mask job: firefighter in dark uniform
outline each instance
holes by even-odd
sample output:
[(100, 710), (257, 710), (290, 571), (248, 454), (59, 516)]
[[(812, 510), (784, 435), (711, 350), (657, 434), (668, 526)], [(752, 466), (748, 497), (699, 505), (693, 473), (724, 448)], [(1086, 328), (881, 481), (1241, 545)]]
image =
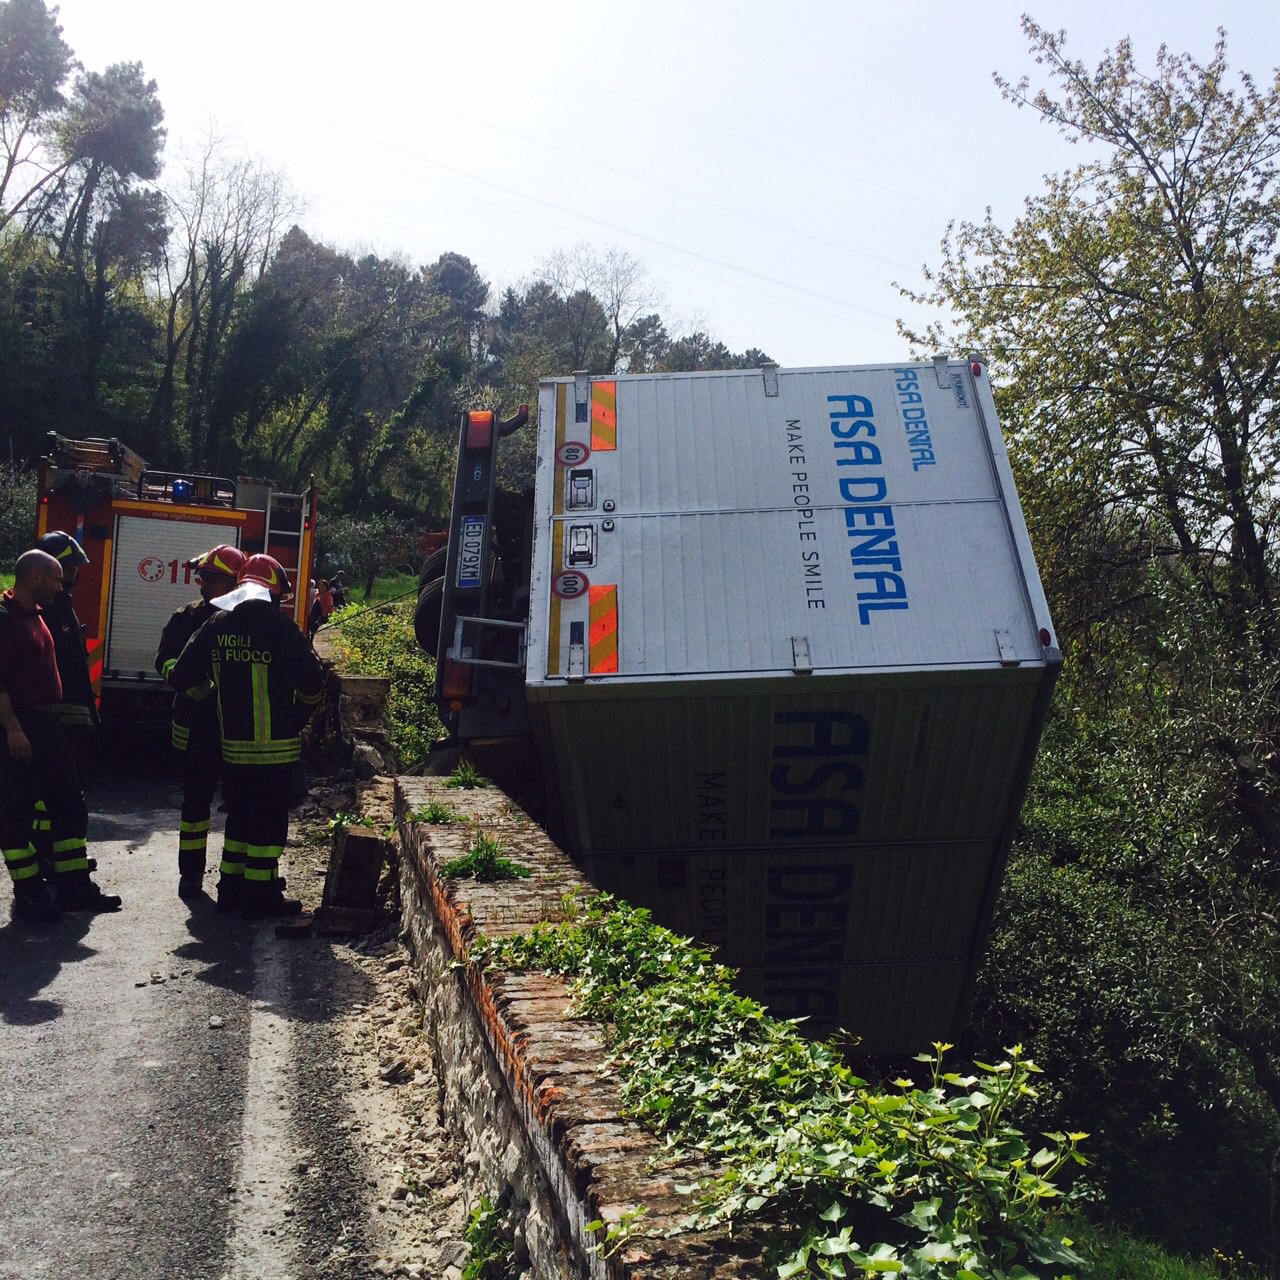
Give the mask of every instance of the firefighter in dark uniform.
[[(213, 683), (209, 681), (189, 694), (175, 690), (171, 724), (171, 743), (181, 762), (183, 794), (178, 843), (179, 896), (187, 900), (201, 897), (213, 796), (220, 776), (222, 760)], [(170, 683), (170, 676), (187, 641), (217, 613), (211, 601), (234, 589), (246, 556), (239, 549), (223, 543), (191, 561), (201, 596), (173, 613), (163, 629), (155, 661), (156, 670)]]
[(45, 551), (59, 561), (63, 571), (62, 589), (43, 610), (44, 619), (53, 637), (59, 674), (63, 689), (63, 698), (56, 715), (64, 727), (75, 754), (82, 782), (86, 780), (91, 734), (99, 725), (97, 702), (88, 663), (83, 626), (75, 611), (72, 595), (82, 567), (89, 565), (90, 560), (78, 541), (69, 534), (61, 531), (51, 531), (37, 539), (36, 548)]
[[(72, 595), (82, 568), (91, 562), (76, 538), (63, 531), (49, 531), (37, 540), (35, 548), (46, 552), (59, 561), (63, 571), (62, 589), (41, 612), (52, 636), (63, 696), (53, 712), (63, 726), (75, 760), (82, 787), (88, 785), (91, 742), (99, 724), (97, 701), (88, 664), (83, 627), (75, 611)], [(40, 800), (33, 826), (33, 842), (42, 867), (52, 869), (51, 826), (46, 803)]]
[(223, 763), (223, 792), (227, 813), (218, 900), (221, 911), (239, 905), (244, 918), (292, 916), (301, 910), (301, 902), (284, 898), (278, 867), (287, 836), (291, 773), (301, 757), (301, 731), (320, 700), (324, 672), (307, 638), (279, 605), (289, 585), (283, 567), (268, 554), (250, 555), (240, 570), (238, 588), (213, 602), (220, 612), (192, 637), (169, 675), (174, 688), (189, 692), (212, 678), (216, 691)]
[[(52, 635), (43, 618), (43, 609), (60, 593), (63, 570), (57, 558), (35, 548), (17, 558), (14, 587), (0, 596), (0, 724), (4, 737), (4, 754), (0, 758), (0, 848), (15, 889), (15, 912), (33, 920), (53, 920), (60, 911), (116, 911), (122, 903), (118, 896), (104, 894), (90, 876), (86, 839), (88, 816), (77, 770), (64, 728), (54, 713), (63, 696)], [(52, 831), (53, 895), (42, 875), (30, 837), (37, 799), (45, 799)]]

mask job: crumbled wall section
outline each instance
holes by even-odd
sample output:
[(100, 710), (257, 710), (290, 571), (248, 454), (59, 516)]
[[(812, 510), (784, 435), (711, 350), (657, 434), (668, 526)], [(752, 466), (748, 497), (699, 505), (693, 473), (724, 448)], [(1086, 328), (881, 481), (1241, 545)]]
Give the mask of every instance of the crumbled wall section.
[[(677, 1232), (690, 1204), (675, 1188), (708, 1172), (705, 1166), (675, 1162), (660, 1142), (623, 1115), (618, 1087), (601, 1070), (607, 1054), (595, 1025), (573, 1016), (565, 984), (555, 977), (486, 971), (469, 958), (476, 939), (526, 931), (539, 921), (562, 919), (565, 896), (591, 891), (568, 857), (522, 811), (497, 789), (452, 790), (439, 778), (399, 777), (396, 783), (401, 836), (401, 885), (404, 921), (422, 978), (427, 1030), (438, 1046), (449, 1124), (471, 1145), (483, 1191), (494, 1203), (515, 1201), (525, 1207), (522, 1245), (537, 1280), (582, 1276), (597, 1280), (745, 1280), (770, 1274), (752, 1241), (715, 1234)], [(500, 839), (505, 855), (534, 871), (530, 878), (489, 884), (440, 877), (438, 866), (467, 853), (479, 828)], [(584, 1227), (593, 1219), (615, 1224), (638, 1205), (646, 1210), (638, 1231), (612, 1258), (602, 1258)], [(450, 806), (466, 821), (444, 825), (408, 821), (433, 801)]]
[(396, 760), (385, 726), (387, 704), (390, 694), (390, 680), (386, 678), (353, 674), (336, 669), (335, 642), (327, 630), (323, 629), (316, 636), (316, 651), (328, 670), (327, 695), (322, 713), (314, 717), (309, 733), (312, 747), (328, 754), (335, 754), (350, 764), (358, 778), (369, 779), (395, 771)]

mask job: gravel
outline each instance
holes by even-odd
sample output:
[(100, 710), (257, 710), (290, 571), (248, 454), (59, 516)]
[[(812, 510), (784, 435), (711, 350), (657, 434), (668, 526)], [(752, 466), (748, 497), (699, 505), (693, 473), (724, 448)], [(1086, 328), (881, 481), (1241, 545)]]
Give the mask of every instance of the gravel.
[[(477, 1197), (463, 1157), (443, 1123), (441, 1082), (429, 1038), (423, 1031), (409, 955), (401, 942), (399, 919), (393, 912), (385, 896), (382, 926), (363, 936), (279, 940), (277, 946), (312, 948), (334, 984), (323, 1025), (334, 1063), (317, 1062), (299, 1077), (313, 1081), (317, 1122), (325, 1113), (357, 1161), (371, 1220), (364, 1239), (315, 1241), (312, 1255), (320, 1276), (446, 1277), (459, 1271), (469, 1251), (463, 1233)], [(295, 812), (286, 858), (289, 896), (299, 896), (309, 909), (322, 899), (331, 816), (356, 811), (350, 781), (341, 777), (313, 779), (308, 800)], [(334, 1196), (333, 1181), (356, 1170), (329, 1171), (303, 1163), (298, 1166), (297, 1185), (319, 1196)]]

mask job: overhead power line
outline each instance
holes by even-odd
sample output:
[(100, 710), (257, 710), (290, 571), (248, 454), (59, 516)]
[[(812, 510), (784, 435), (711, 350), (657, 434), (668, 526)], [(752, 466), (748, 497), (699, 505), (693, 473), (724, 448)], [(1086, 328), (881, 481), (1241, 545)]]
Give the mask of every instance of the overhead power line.
[[(737, 274), (844, 309), (858, 312), (892, 324), (896, 317), (836, 296), (691, 249), (671, 241), (563, 205), (436, 158), (428, 153), (379, 138), (345, 124), (324, 117), (262, 94), (255, 94), (262, 102), (288, 114), (385, 150), (420, 162), (469, 181), (516, 198), (522, 202), (535, 204), (576, 220), (604, 228), (614, 234), (659, 247)], [(225, 81), (194, 68), (182, 68), (185, 74), (198, 76), (211, 82), (226, 85)]]

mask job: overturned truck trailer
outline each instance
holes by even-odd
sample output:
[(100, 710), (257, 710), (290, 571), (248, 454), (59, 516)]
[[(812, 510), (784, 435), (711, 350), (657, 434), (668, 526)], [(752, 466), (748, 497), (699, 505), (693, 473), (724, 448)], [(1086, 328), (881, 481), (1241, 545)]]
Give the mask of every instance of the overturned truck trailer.
[[(552, 829), (598, 886), (651, 909), (656, 920), (717, 947), (717, 958), (742, 970), (742, 987), (780, 1017), (804, 1017), (815, 1035), (845, 1028), (877, 1052), (915, 1051), (952, 1033), (965, 1008), (1060, 660), (982, 362), (941, 360), (902, 365), (558, 379), (542, 384), (523, 673), (524, 709), (541, 764)], [(449, 618), (440, 636), (449, 660), (484, 659)]]

